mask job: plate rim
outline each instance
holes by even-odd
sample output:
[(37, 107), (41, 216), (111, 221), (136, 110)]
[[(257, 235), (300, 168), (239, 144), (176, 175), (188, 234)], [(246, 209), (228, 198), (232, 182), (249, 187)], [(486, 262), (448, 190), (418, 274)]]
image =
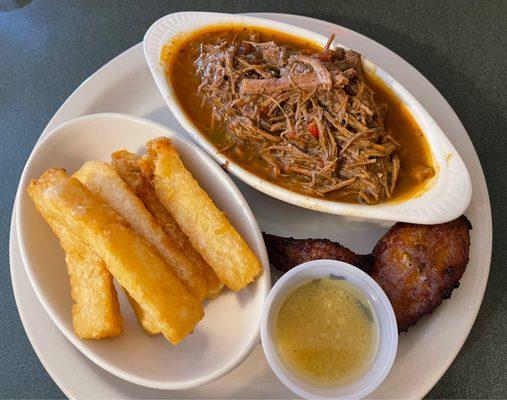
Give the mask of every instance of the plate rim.
[[(480, 290), (480, 300), (475, 305), (473, 311), (473, 319), (468, 329), (464, 330), (459, 349), (455, 351), (454, 357), (449, 357), (445, 366), (442, 370), (423, 391), (419, 391), (419, 397), (423, 397), (441, 378), (462, 348), (464, 342), (473, 326), (482, 302), (488, 279), (492, 253), (492, 222), (491, 205), (484, 174), (481, 164), (469, 135), (467, 133), (464, 139), (473, 150), (472, 157), (479, 167), (477, 179), (480, 181), (484, 204), (481, 204), (487, 217), (484, 234), (490, 244), (484, 250), (486, 263), (482, 266), (484, 278)], [(367, 40), (374, 43), (388, 53), (394, 60), (399, 61), (412, 69), (412, 73), (417, 73), (419, 79), (424, 85), (435, 92), (446, 104), (449, 108), (451, 118), (455, 119), (466, 134), (466, 130), (452, 108), (439, 91), (413, 66), (395, 53), (376, 41), (345, 27), (325, 21), (305, 16), (277, 13), (249, 13), (248, 15), (258, 16), (275, 19), (286, 17), (303, 22), (308, 21), (331, 27), (335, 29), (339, 28), (354, 33), (358, 38)], [(10, 256), (10, 267), (16, 303), (23, 325), (31, 344), (39, 359), (54, 381), (69, 398), (74, 398), (67, 390), (64, 383), (55, 378), (55, 373), (42, 356), (39, 348), (34, 345), (34, 341), (26, 327), (23, 315), (16, 295), (14, 271), (16, 261)], [(129, 57), (142, 45), (138, 43), (112, 59), (101, 67), (81, 83), (61, 105), (51, 118), (38, 141), (42, 138), (47, 130), (52, 129), (59, 115), (71, 99), (75, 96), (85, 83), (92, 79), (114, 61), (130, 52)], [(10, 240), (12, 245), (16, 244), (17, 235), (14, 234), (16, 229), (11, 218)], [(479, 191), (474, 188), (475, 192)]]
[(25, 314), (21, 311), (19, 295), (16, 290), (17, 284), (16, 285), (17, 280), (16, 276), (13, 272), (13, 266), (15, 263), (13, 253), (13, 247), (17, 246), (19, 252), (17, 229), (15, 228), (16, 218), (16, 212), (17, 194), (13, 207), (11, 218), (9, 244), (9, 258), (12, 289), (16, 306), (20, 320), (26, 335), (34, 352), (46, 371), (57, 386), (69, 399), (76, 399), (60, 380), (57, 376), (57, 374), (46, 360), (42, 354), (39, 347), (34, 344), (34, 339), (32, 335), (32, 330), (28, 329)]

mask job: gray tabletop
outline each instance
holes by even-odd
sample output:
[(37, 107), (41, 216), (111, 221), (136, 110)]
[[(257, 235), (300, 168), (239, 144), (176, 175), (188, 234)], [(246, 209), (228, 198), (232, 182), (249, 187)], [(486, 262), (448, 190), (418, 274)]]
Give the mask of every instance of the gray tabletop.
[(506, 139), (507, 1), (448, 2), (438, 1), (412, 2), (380, 0), (374, 2), (333, 0), (325, 1), (262, 0), (252, 1), (188, 1), (184, 0), (138, 1), (116, 0), (107, 2), (86, 0), (51, 1), (47, 0), (0, 0), (0, 163), (1, 250), (0, 255), (0, 396), (4, 398), (60, 398), (65, 397), (48, 375), (34, 353), (23, 330), (13, 297), (9, 271), (8, 250), (8, 233), (15, 192), (23, 166), (32, 148), (48, 121), (62, 103), (83, 80), (116, 55), (142, 40), (144, 33), (153, 21), (166, 14), (186, 10), (218, 11), (231, 13), (261, 11), (299, 14), (318, 18), (339, 24), (364, 34), (391, 49), (413, 65), (433, 83), (456, 111), (473, 141), (486, 175), (493, 210), (494, 230), (494, 249), (489, 282), (479, 315), (468, 339), (455, 361), (441, 380), (429, 394), (429, 398), (506, 398), (507, 333), (506, 270), (507, 250), (501, 239), (506, 237), (507, 209), (501, 205), (506, 196), (507, 172), (503, 159), (507, 153)]

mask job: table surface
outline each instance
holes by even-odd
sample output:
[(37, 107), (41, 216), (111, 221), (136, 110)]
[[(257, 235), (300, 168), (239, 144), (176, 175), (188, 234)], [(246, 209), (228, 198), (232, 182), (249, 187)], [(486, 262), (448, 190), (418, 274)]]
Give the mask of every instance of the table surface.
[(27, 157), (46, 124), (62, 103), (82, 81), (115, 56), (142, 40), (144, 33), (153, 21), (166, 14), (186, 10), (217, 11), (230, 13), (264, 11), (305, 15), (333, 22), (364, 34), (391, 49), (413, 65), (433, 83), (455, 110), (468, 132), (480, 158), (487, 180), (493, 210), (494, 232), (493, 254), (490, 277), (484, 300), (476, 322), (463, 348), (445, 375), (429, 394), (428, 398), (507, 398), (506, 380), (507, 372), (507, 303), (506, 299), (507, 273), (504, 269), (507, 258), (506, 248), (499, 243), (506, 235), (507, 208), (501, 206), (507, 183), (507, 167), (499, 161), (507, 151), (506, 119), (507, 25), (507, 1), (446, 2), (436, 1), (350, 1), (334, 0), (314, 2), (285, 0), (229, 1), (150, 0), (138, 1), (117, 0), (101, 1), (0, 0), (0, 138), (2, 145), (0, 149), (0, 210), (1, 247), (0, 256), (0, 398), (60, 398), (65, 397), (48, 375), (34, 353), (23, 330), (15, 304), (9, 273), (8, 240), (11, 211), (19, 178)]

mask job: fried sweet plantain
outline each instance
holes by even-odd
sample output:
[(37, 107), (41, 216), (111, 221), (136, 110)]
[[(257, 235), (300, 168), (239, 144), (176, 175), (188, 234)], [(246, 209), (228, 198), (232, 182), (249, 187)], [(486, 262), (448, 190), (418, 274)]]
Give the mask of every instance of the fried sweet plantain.
[(327, 239), (298, 239), (281, 237), (274, 235), (263, 233), (263, 235), (267, 249), (270, 262), (277, 269), (285, 272), (302, 263), (318, 259), (330, 259), (342, 261), (353, 265), (365, 271), (369, 269), (371, 262), (371, 257), (368, 255), (359, 255), (338, 243), (333, 242)]
[(406, 331), (408, 327), (416, 323), (419, 318), (432, 312), (445, 299), (450, 297), (453, 289), (457, 288), (468, 262), (470, 238), (469, 231), (472, 227), (470, 222), (464, 215), (448, 223), (433, 225), (424, 225), (401, 223), (396, 223), (379, 241), (373, 251), (373, 265), (369, 273), (387, 294), (396, 314), (399, 331)]
[(450, 297), (453, 289), (457, 287), (468, 263), (471, 223), (465, 216), (444, 224), (428, 225), (397, 223), (379, 240), (371, 255), (359, 255), (335, 242), (325, 239), (297, 239), (280, 237), (263, 233), (271, 265), (282, 271), (287, 271), (299, 264), (316, 259), (333, 259), (343, 261), (356, 266), (369, 273), (385, 292), (389, 299), (396, 315), (399, 331), (405, 331), (421, 317), (432, 312), (443, 300)]

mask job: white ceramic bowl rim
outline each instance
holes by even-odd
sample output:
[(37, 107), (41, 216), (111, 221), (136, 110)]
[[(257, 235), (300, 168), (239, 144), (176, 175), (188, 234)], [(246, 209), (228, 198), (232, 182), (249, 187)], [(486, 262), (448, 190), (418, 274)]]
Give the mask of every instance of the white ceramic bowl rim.
[[(394, 362), (396, 354), (398, 341), (398, 331), (394, 311), (386, 295), (379, 285), (368, 275), (358, 268), (340, 261), (323, 259), (304, 263), (292, 269), (280, 278), (273, 287), (264, 305), (261, 321), (261, 341), (268, 362), (279, 379), (290, 389), (297, 394), (305, 398), (318, 398), (322, 399), (341, 398), (353, 399), (365, 397), (379, 386), (387, 376)], [(295, 286), (303, 282), (322, 277), (329, 276), (333, 274), (345, 278), (357, 289), (364, 293), (372, 308), (376, 318), (379, 338), (377, 350), (372, 362), (371, 368), (355, 381), (341, 387), (333, 388), (317, 388), (297, 379), (285, 365), (278, 354), (272, 332), (277, 311), (285, 295)]]
[[(228, 183), (229, 188), (241, 202), (241, 208), (254, 232), (256, 240), (262, 243), (261, 254), (258, 254), (264, 269), (262, 276), (258, 278), (257, 282), (262, 279), (262, 285), (268, 288), (272, 285), (267, 254), (259, 227), (248, 204), (239, 190), (230, 177), (202, 150), (192, 142), (183, 138), (171, 129), (159, 123), (142, 118), (120, 113), (100, 113), (82, 116), (65, 122), (53, 129), (50, 133), (37, 143), (29, 157), (22, 174), (18, 188), (16, 208), (16, 221), (18, 228), (20, 254), (29, 280), (40, 302), (47, 313), (59, 329), (70, 342), (93, 362), (114, 375), (136, 384), (157, 389), (185, 389), (199, 386), (217, 379), (232, 370), (244, 360), (251, 352), (259, 341), (260, 333), (260, 326), (258, 325), (245, 347), (238, 353), (236, 358), (213, 373), (198, 379), (188, 380), (180, 382), (175, 381), (165, 382), (143, 378), (131, 373), (124, 369), (118, 368), (106, 362), (92, 351), (88, 350), (84, 341), (79, 338), (65, 327), (57, 314), (46, 299), (43, 290), (30, 266), (30, 259), (28, 250), (22, 234), (24, 224), (23, 199), (26, 195), (25, 188), (33, 177), (29, 176), (32, 162), (41, 148), (70, 126), (83, 121), (89, 121), (107, 119), (124, 121), (152, 127), (157, 131), (164, 132), (167, 136), (175, 138), (193, 151), (208, 164), (210, 170), (217, 174)], [(267, 296), (269, 290), (266, 290), (265, 296)]]
[[(453, 219), (462, 214), (470, 202), (472, 190), (470, 178), (466, 167), (456, 150), (433, 119), (417, 100), (398, 82), (390, 75), (363, 57), (363, 65), (374, 72), (405, 103), (424, 132), (429, 143), (438, 172), (430, 187), (418, 196), (395, 202), (388, 202), (367, 206), (359, 204), (345, 203), (311, 197), (291, 191), (257, 176), (225, 157), (192, 122), (181, 108), (171, 87), (167, 83), (163, 67), (160, 62), (160, 49), (173, 38), (184, 33), (189, 33), (207, 26), (218, 25), (224, 23), (235, 23), (268, 28), (285, 32), (324, 44), (328, 39), (313, 32), (287, 24), (262, 18), (228, 14), (197, 12), (199, 13), (177, 13), (166, 16), (155, 22), (146, 33), (143, 43), (146, 60), (156, 84), (166, 103), (180, 124), (196, 142), (221, 164), (228, 162), (228, 169), (236, 176), (251, 186), (275, 198), (306, 208), (322, 212), (366, 218), (427, 224), (443, 223)], [(346, 47), (335, 40), (334, 44)]]

